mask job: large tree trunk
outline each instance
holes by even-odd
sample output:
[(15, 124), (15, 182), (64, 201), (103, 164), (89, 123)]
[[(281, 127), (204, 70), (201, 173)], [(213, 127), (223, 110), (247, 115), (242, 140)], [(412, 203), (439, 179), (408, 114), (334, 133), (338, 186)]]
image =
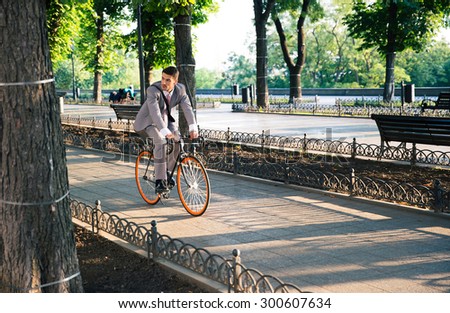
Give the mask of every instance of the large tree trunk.
[(267, 62), (268, 56), (267, 49), (267, 45), (266, 24), (276, 0), (268, 0), (264, 7), (262, 0), (254, 0), (255, 27), (256, 33), (256, 82), (256, 94), (257, 106), (261, 108), (267, 108), (269, 105), (269, 100), (267, 80)]
[(301, 81), (301, 73), (305, 63), (306, 57), (306, 50), (304, 26), (305, 20), (309, 10), (310, 1), (304, 0), (302, 7), (302, 11), (297, 22), (297, 59), (295, 63), (291, 58), (285, 33), (279, 18), (276, 18), (274, 21), (279, 38), (284, 60), (288, 68), (290, 76), (290, 89), (289, 102), (293, 103), (294, 98), (302, 98)]
[(387, 103), (391, 103), (394, 99), (395, 93), (395, 74), (394, 76), (395, 59), (396, 55), (395, 52), (391, 52), (393, 53), (388, 53), (386, 56), (386, 62), (385, 79), (385, 83), (383, 95), (383, 101)]
[(105, 42), (104, 35), (104, 24), (103, 9), (98, 9), (97, 12), (97, 18), (95, 22), (97, 30), (96, 37), (97, 41), (96, 42), (95, 67), (94, 80), (94, 86), (93, 97), (95, 102), (99, 104), (102, 102), (102, 78), (104, 63), (104, 40)]
[(395, 65), (396, 41), (397, 25), (398, 27), (397, 17), (398, 7), (396, 1), (390, 0), (389, 7), (389, 17), (388, 34), (388, 39), (386, 57), (385, 82), (383, 97), (384, 102), (390, 103), (394, 100), (395, 92), (395, 80), (394, 69)]
[(0, 240), (0, 292), (82, 292), (82, 283), (79, 271), (68, 193), (68, 178), (58, 102), (56, 96), (50, 59), (46, 26), (45, 0), (3, 0), (0, 5), (0, 27), (2, 35), (0, 39), (0, 84), (1, 115), (0, 132), (1, 151)]
[[(195, 113), (196, 113), (195, 84), (195, 60), (193, 56), (192, 46), (191, 25), (191, 15), (179, 15), (174, 18), (175, 26), (175, 35), (176, 61), (177, 67), (180, 73), (179, 78), (179, 82), (185, 85)], [(188, 126), (182, 110), (179, 110), (179, 129), (183, 135), (188, 135)]]
[[(155, 27), (156, 27), (154, 18), (153, 18), (152, 14), (145, 10), (141, 10), (141, 22), (143, 42), (142, 44), (144, 49), (142, 50), (143, 55), (144, 71), (144, 85), (140, 88), (144, 88), (144, 92), (153, 82), (152, 71), (153, 69), (155, 56), (154, 55), (154, 50), (152, 34)], [(146, 44), (148, 49), (145, 49)], [(146, 38), (146, 41), (143, 39)]]

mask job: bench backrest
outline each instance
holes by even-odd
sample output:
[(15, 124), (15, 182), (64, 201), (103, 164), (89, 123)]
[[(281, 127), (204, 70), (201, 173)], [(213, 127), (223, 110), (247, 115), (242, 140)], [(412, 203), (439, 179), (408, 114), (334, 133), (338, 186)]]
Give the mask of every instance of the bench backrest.
[(450, 92), (441, 92), (438, 97), (436, 104), (438, 106), (442, 106), (442, 105), (446, 106), (450, 106)]
[(427, 117), (417, 116), (403, 116), (377, 115), (373, 114), (371, 117), (375, 120), (382, 140), (388, 142), (388, 141), (405, 142), (436, 145), (450, 146), (450, 118)]
[(129, 105), (111, 104), (110, 107), (114, 109), (116, 115), (118, 120), (126, 119), (127, 120), (134, 120), (138, 112), (141, 107), (140, 105)]

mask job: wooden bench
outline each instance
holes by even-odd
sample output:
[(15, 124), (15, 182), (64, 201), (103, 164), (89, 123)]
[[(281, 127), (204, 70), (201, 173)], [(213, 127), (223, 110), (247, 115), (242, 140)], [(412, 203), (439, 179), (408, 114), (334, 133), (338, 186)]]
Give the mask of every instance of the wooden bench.
[(135, 118), (138, 112), (141, 107), (141, 105), (133, 105), (115, 104), (111, 104), (110, 106), (115, 112), (116, 116), (118, 120), (128, 120), (128, 122), (131, 120), (135, 120)]
[[(425, 99), (422, 101), (421, 108), (421, 112), (423, 112), (427, 109), (435, 110), (440, 109), (446, 110), (450, 110), (450, 92), (441, 92), (439, 95), (437, 100)], [(430, 104), (435, 104), (433, 105)]]
[(132, 132), (132, 121), (134, 121), (138, 112), (142, 105), (137, 105), (115, 104), (110, 104), (110, 106), (114, 111), (118, 120), (127, 120), (127, 126), (123, 133), (123, 146), (121, 154), (115, 154), (115, 156), (112, 160), (114, 161), (119, 160), (125, 160), (125, 130), (128, 134), (128, 162), (132, 161), (131, 160), (131, 145), (130, 145), (132, 133), (135, 131)]
[(404, 146), (408, 143), (412, 143), (413, 147), (413, 153), (411, 162), (415, 164), (416, 144), (422, 144), (442, 146), (450, 146), (450, 118), (433, 117), (413, 116), (376, 115), (372, 113), (371, 118), (376, 122), (381, 139), (380, 159), (385, 150), (385, 145), (389, 146), (389, 142), (399, 142)]

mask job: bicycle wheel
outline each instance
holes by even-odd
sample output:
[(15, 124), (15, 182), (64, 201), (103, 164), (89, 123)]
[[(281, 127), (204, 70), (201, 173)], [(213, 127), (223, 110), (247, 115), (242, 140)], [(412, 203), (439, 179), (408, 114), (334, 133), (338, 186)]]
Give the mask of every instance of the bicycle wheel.
[(154, 161), (153, 154), (149, 151), (145, 150), (140, 152), (136, 160), (135, 167), (135, 174), (136, 184), (139, 192), (144, 201), (152, 205), (156, 204), (160, 199), (160, 195), (155, 192), (155, 180)]
[(210, 198), (210, 182), (206, 170), (200, 161), (196, 157), (188, 156), (181, 160), (177, 170), (177, 187), (179, 196), (182, 204), (188, 213), (194, 216), (200, 216), (206, 211)]

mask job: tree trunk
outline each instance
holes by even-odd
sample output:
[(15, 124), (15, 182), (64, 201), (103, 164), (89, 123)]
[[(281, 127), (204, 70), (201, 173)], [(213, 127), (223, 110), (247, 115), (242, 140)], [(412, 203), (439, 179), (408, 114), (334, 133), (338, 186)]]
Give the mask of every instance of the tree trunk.
[(59, 108), (52, 73), (46, 26), (46, 0), (4, 0), (0, 5), (0, 30), (4, 36), (0, 37), (0, 82), (7, 85), (0, 86), (1, 117), (0, 136), (1, 147), (0, 244), (0, 292), (83, 292), (79, 271), (68, 193), (69, 187)]
[[(175, 36), (176, 58), (176, 63), (180, 74), (179, 77), (179, 82), (185, 85), (189, 97), (195, 114), (196, 113), (195, 84), (195, 60), (193, 56), (192, 46), (191, 25), (191, 15), (179, 15), (174, 18), (175, 26)], [(179, 110), (179, 129), (183, 135), (188, 135), (188, 126), (182, 110)]]
[[(152, 40), (152, 35), (153, 31), (156, 26), (152, 14), (145, 10), (141, 10), (141, 24), (142, 30), (143, 44), (142, 42), (143, 47), (144, 71), (144, 86), (140, 87), (146, 90), (153, 82), (152, 72), (154, 65), (154, 61), (155, 57), (154, 48), (152, 44), (154, 40)], [(147, 43), (147, 50), (145, 48)], [(143, 39), (146, 38), (146, 40)]]
[(301, 81), (301, 73), (305, 63), (306, 57), (306, 51), (305, 38), (304, 25), (310, 3), (310, 0), (304, 0), (302, 6), (302, 11), (299, 18), (297, 22), (297, 52), (298, 56), (295, 64), (290, 56), (286, 38), (285, 33), (280, 20), (277, 18), (274, 20), (277, 32), (279, 36), (281, 49), (282, 49), (283, 55), (284, 60), (288, 68), (290, 76), (290, 88), (289, 103), (293, 103), (294, 98), (302, 98)]
[(395, 92), (395, 77), (394, 72), (395, 62), (396, 44), (397, 24), (398, 26), (397, 17), (398, 7), (396, 1), (390, 0), (389, 3), (389, 16), (388, 35), (388, 39), (386, 57), (385, 82), (384, 90), (383, 95), (383, 101), (389, 103), (394, 100)]
[(104, 63), (104, 53), (103, 49), (104, 43), (104, 21), (103, 10), (97, 10), (97, 18), (95, 22), (97, 29), (96, 40), (97, 38), (96, 45), (96, 53), (94, 63), (95, 61), (94, 86), (93, 96), (95, 103), (100, 104), (102, 101), (102, 78)]
[(394, 100), (395, 92), (395, 74), (394, 76), (395, 59), (396, 55), (394, 51), (393, 53), (389, 53), (386, 55), (385, 86), (384, 85), (383, 100), (384, 102), (389, 103), (393, 101)]
[(256, 33), (256, 82), (256, 94), (257, 106), (261, 108), (267, 108), (269, 105), (269, 100), (267, 80), (267, 62), (268, 56), (267, 49), (267, 45), (266, 24), (276, 0), (268, 0), (264, 9), (263, 0), (254, 0), (255, 27)]

